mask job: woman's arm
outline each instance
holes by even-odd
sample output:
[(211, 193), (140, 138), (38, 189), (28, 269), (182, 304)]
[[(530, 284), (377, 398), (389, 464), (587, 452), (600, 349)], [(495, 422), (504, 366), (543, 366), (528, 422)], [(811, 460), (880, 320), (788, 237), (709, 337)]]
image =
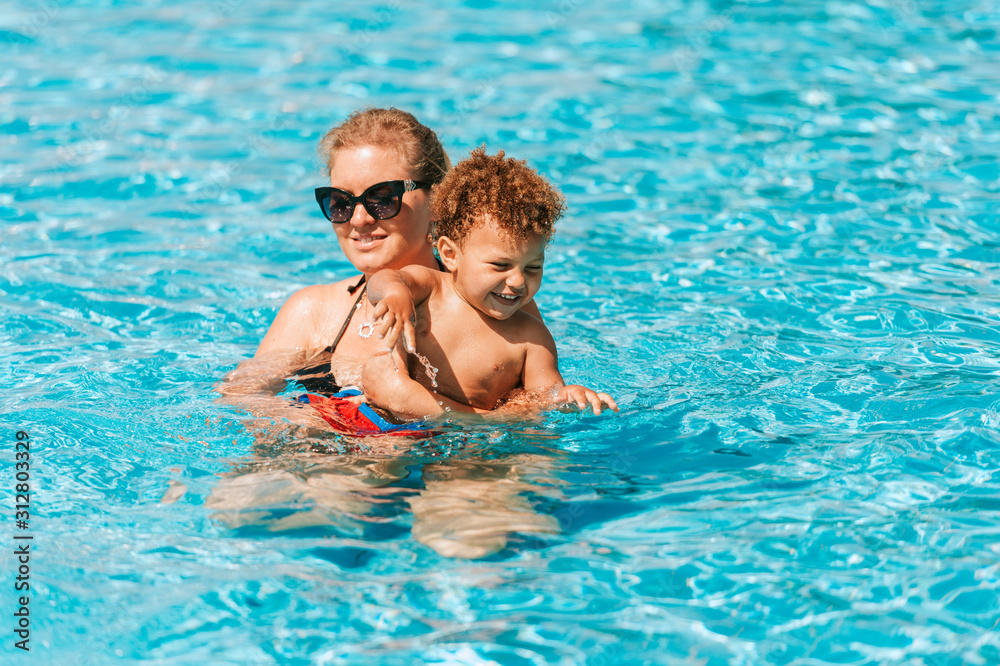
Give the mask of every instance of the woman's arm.
[(288, 298), (279, 311), (253, 357), (240, 363), (238, 367), (226, 375), (215, 390), (223, 396), (223, 402), (235, 404), (252, 402), (254, 397), (274, 396), (286, 388), (286, 379), (297, 370), (308, 365), (310, 360), (308, 349), (319, 346), (313, 342), (320, 317), (324, 314), (322, 310), (324, 286), (314, 286), (301, 289)]
[(330, 295), (330, 285), (317, 285), (300, 289), (287, 299), (275, 317), (267, 333), (256, 350), (255, 358), (281, 351), (302, 350), (320, 346), (315, 343), (314, 338), (324, 320)]
[(362, 372), (362, 381), (365, 397), (368, 402), (391, 412), (399, 418), (408, 419), (438, 418), (445, 413), (476, 414), (484, 414), (490, 411), (469, 406), (431, 391), (408, 376), (405, 361), (394, 351), (386, 351), (374, 355), (365, 362)]
[(257, 418), (245, 424), (252, 429), (273, 429), (274, 424), (288, 420), (295, 424), (318, 428), (325, 428), (323, 422), (312, 418), (311, 410), (303, 410), (300, 405), (294, 405), (285, 397), (278, 396), (287, 386), (286, 378), (293, 372), (310, 361), (305, 353), (286, 353), (276, 352), (244, 360), (214, 388), (219, 395), (215, 402), (235, 407)]
[(242, 362), (225, 376), (215, 389), (220, 395), (219, 402), (242, 408), (256, 416), (271, 418), (292, 418), (303, 410), (292, 409), (288, 400), (276, 396), (287, 388), (287, 379), (304, 367), (311, 367), (330, 357), (322, 351), (320, 323), (329, 316), (329, 300), (341, 291), (347, 295), (343, 288), (350, 280), (332, 285), (319, 285), (301, 289), (288, 298), (279, 311), (253, 357)]

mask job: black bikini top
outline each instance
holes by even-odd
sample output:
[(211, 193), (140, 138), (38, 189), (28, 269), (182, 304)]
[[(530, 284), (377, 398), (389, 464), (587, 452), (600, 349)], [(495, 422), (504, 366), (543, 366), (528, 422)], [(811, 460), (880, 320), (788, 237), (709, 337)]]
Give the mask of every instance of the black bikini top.
[(354, 294), (360, 287), (360, 293), (352, 307), (348, 313), (341, 328), (332, 344), (326, 347), (325, 351), (329, 352), (332, 355), (347, 329), (356, 310), (358, 310), (361, 302), (367, 291), (366, 278), (363, 274), (358, 283), (353, 286), (348, 288), (348, 294)]
[(360, 289), (360, 293), (355, 302), (349, 310), (341, 328), (333, 342), (323, 350), (331, 356), (326, 356), (324, 361), (314, 365), (300, 369), (289, 378), (300, 385), (308, 392), (328, 396), (340, 391), (341, 387), (335, 382), (330, 371), (330, 359), (346, 331), (367, 290), (365, 283), (366, 279), (363, 274), (361, 278), (354, 286), (348, 288), (348, 293), (353, 294)]

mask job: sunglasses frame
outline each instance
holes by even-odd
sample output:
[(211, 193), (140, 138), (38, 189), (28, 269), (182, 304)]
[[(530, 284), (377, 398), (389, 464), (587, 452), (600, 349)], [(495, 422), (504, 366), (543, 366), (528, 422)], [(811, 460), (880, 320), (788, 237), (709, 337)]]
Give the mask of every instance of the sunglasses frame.
[[(402, 208), (402, 197), (406, 192), (432, 187), (433, 182), (408, 180), (400, 180), (386, 181), (374, 184), (364, 190), (360, 195), (356, 196), (342, 189), (327, 186), (315, 188), (315, 198), (327, 220), (334, 224), (340, 224), (350, 221), (359, 202), (373, 219), (380, 220), (390, 219), (398, 215)], [(394, 194), (397, 198), (397, 208), (391, 215), (380, 217), (370, 209), (366, 198), (372, 190), (389, 185), (394, 187)], [(346, 220), (334, 221), (327, 212), (327, 207), (323, 203), (324, 198), (330, 196), (333, 192), (337, 192), (349, 198), (351, 214)]]

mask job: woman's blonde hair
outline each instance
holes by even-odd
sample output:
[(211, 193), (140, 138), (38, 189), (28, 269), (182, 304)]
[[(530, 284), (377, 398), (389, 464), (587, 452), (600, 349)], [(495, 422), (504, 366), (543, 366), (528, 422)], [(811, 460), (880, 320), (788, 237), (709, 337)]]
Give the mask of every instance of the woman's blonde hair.
[(395, 151), (415, 175), (413, 179), (439, 183), (451, 167), (451, 163), (441, 143), (433, 131), (421, 123), (411, 113), (393, 108), (370, 108), (354, 112), (344, 122), (328, 131), (321, 141), (318, 150), (329, 173), (338, 154), (342, 149), (363, 146), (373, 146)]

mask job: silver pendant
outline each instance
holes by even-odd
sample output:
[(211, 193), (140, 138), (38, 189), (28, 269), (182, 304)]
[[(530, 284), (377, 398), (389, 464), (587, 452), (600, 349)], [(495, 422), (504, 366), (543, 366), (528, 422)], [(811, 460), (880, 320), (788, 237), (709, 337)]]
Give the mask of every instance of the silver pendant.
[(374, 324), (371, 322), (365, 322), (360, 324), (358, 328), (358, 333), (361, 338), (366, 339), (370, 338), (374, 330)]

